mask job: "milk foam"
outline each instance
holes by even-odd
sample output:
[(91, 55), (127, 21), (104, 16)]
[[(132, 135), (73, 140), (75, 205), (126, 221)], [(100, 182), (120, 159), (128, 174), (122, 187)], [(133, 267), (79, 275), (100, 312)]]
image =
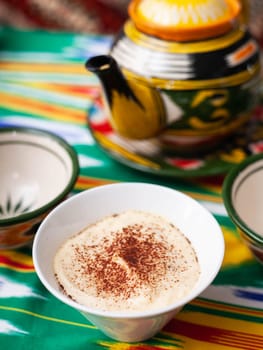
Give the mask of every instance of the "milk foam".
[(65, 293), (78, 303), (101, 310), (124, 312), (129, 311), (154, 310), (170, 305), (188, 294), (198, 280), (200, 273), (200, 267), (194, 250), (187, 238), (173, 225), (164, 218), (148, 212), (130, 210), (117, 215), (107, 217), (89, 226), (79, 233), (68, 240), (64, 244), (58, 251), (54, 260), (54, 271), (59, 284)]

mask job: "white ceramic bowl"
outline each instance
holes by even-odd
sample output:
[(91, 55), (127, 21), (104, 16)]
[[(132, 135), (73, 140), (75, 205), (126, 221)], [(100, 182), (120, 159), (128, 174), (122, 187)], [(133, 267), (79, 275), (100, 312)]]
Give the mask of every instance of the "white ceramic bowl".
[[(199, 295), (204, 289), (210, 285), (220, 269), (224, 253), (224, 241), (221, 229), (214, 217), (199, 203), (188, 196), (178, 191), (157, 185), (142, 183), (117, 183), (98, 187), (84, 191), (68, 199), (55, 208), (43, 221), (35, 237), (33, 245), (33, 259), (36, 272), (44, 285), (58, 299), (83, 313), (90, 321), (110, 337), (118, 340), (130, 342), (141, 341), (149, 338), (156, 334), (184, 305)], [(143, 311), (131, 314), (123, 312), (101, 312), (90, 307), (83, 306), (73, 301), (61, 292), (53, 272), (53, 261), (58, 248), (70, 237), (88, 225), (108, 215), (124, 211), (129, 209), (135, 209), (149, 211), (163, 216), (176, 225), (190, 240), (197, 254), (201, 269), (201, 274), (197, 283), (191, 292), (181, 300), (175, 302), (169, 306), (154, 312)]]
[(12, 128), (0, 128), (0, 163), (1, 167), (0, 184), (0, 248), (5, 249), (9, 249), (21, 246), (30, 243), (38, 225), (51, 209), (64, 199), (72, 189), (76, 181), (79, 171), (77, 155), (71, 146), (61, 138), (51, 133), (33, 128)]
[(227, 211), (234, 224), (235, 224), (243, 241), (251, 251), (257, 260), (263, 264), (263, 154), (252, 155), (242, 162), (232, 168), (225, 179), (223, 186), (223, 193), (224, 203)]

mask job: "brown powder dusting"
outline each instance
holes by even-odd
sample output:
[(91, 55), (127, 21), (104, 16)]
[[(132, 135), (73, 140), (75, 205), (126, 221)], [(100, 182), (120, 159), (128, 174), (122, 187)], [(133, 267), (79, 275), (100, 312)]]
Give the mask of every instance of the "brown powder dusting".
[(149, 212), (130, 210), (125, 212), (106, 217), (88, 226), (78, 233), (67, 240), (58, 250), (54, 260), (54, 272), (63, 293), (81, 304), (96, 308), (100, 310), (125, 311), (137, 311), (149, 309), (158, 309), (180, 299), (188, 293), (199, 278), (200, 268), (196, 254), (190, 242), (179, 229), (164, 218)]
[(112, 232), (113, 238), (111, 242), (106, 238), (102, 240), (101, 245), (96, 247), (87, 245), (79, 246), (75, 247), (75, 256), (81, 268), (81, 273), (83, 277), (87, 274), (96, 285), (97, 295), (120, 297), (127, 299), (138, 290), (142, 286), (148, 286), (154, 289), (161, 278), (165, 274), (168, 267), (166, 263), (170, 260), (165, 258), (170, 250), (170, 246), (165, 244), (165, 240), (162, 242), (156, 238), (154, 232), (149, 233), (145, 232), (143, 226), (138, 224), (124, 226), (120, 231)]

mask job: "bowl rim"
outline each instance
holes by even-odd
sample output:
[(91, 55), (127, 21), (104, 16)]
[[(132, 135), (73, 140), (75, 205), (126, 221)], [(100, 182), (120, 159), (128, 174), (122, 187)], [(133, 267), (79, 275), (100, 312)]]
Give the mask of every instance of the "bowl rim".
[(18, 127), (4, 127), (0, 128), (0, 134), (5, 133), (15, 132), (23, 134), (31, 134), (38, 135), (47, 139), (51, 139), (56, 142), (59, 146), (65, 150), (69, 157), (71, 161), (72, 165), (72, 173), (68, 182), (64, 189), (53, 199), (48, 202), (42, 206), (36, 209), (29, 212), (23, 213), (17, 216), (10, 218), (0, 219), (0, 227), (4, 227), (22, 223), (35, 218), (42, 214), (44, 214), (47, 210), (51, 209), (61, 201), (73, 188), (79, 174), (80, 168), (77, 153), (69, 143), (64, 139), (56, 134), (46, 130), (38, 128), (30, 127)]
[(257, 233), (251, 228), (246, 224), (236, 211), (232, 201), (232, 192), (231, 190), (237, 176), (250, 165), (259, 161), (263, 159), (263, 153), (255, 154), (250, 156), (240, 163), (234, 166), (229, 172), (226, 176), (223, 183), (222, 192), (223, 199), (226, 210), (229, 216), (238, 228), (238, 229), (242, 230), (245, 235), (249, 238), (251, 242), (255, 243), (259, 246), (263, 246), (263, 237)]

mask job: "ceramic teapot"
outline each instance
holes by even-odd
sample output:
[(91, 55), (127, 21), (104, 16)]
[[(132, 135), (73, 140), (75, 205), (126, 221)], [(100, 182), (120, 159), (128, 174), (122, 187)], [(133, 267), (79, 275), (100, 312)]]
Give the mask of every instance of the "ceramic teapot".
[(118, 134), (125, 138), (144, 140), (153, 138), (162, 148), (187, 154), (206, 150), (216, 146), (250, 119), (251, 112), (257, 101), (260, 70), (259, 50), (257, 44), (242, 21), (242, 6), (239, 0), (132, 0), (129, 5), (129, 17), (119, 35), (115, 38), (108, 55), (91, 57), (86, 63), (86, 68), (98, 76), (102, 86), (111, 124)]

